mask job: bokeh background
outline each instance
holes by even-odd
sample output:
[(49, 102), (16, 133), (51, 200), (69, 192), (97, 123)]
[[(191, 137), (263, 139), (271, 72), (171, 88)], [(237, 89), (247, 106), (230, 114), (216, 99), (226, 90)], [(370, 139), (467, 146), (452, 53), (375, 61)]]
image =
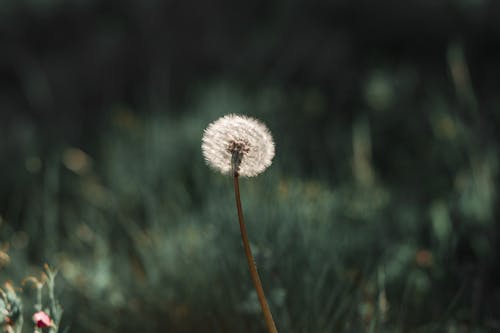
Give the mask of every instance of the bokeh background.
[[(242, 113), (262, 119), (274, 134), (277, 155), (272, 166), (260, 177), (242, 181), (242, 197), (250, 238), (271, 308), (281, 332), (492, 332), (500, 330), (500, 238), (498, 189), (500, 114), (500, 3), (494, 0), (378, 1), (194, 1), (0, 0), (0, 282), (11, 280), (19, 287), (26, 276), (39, 275), (45, 262), (58, 269), (56, 295), (64, 308), (62, 327), (73, 332), (264, 332), (264, 326), (246, 266), (237, 223), (231, 179), (212, 172), (203, 162), (199, 145), (204, 127), (226, 113)], [(24, 287), (25, 311), (29, 317), (34, 291)]]

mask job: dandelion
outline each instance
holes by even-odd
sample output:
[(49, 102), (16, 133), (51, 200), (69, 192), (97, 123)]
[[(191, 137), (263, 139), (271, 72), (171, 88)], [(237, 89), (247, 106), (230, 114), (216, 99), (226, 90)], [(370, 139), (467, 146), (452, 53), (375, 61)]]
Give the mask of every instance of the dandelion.
[(224, 174), (232, 174), (238, 218), (242, 240), (250, 273), (263, 313), (269, 333), (278, 333), (266, 299), (251, 250), (244, 221), (239, 188), (239, 176), (252, 177), (261, 173), (270, 166), (275, 153), (274, 144), (271, 134), (267, 127), (256, 119), (239, 115), (227, 115), (212, 123), (205, 129), (202, 141), (202, 152), (208, 165)]
[(202, 149), (204, 157), (208, 165), (224, 174), (229, 174), (233, 171), (238, 173), (239, 176), (252, 177), (262, 173), (265, 169), (271, 165), (275, 152), (273, 139), (267, 127), (256, 119), (244, 116), (231, 114), (223, 117), (210, 124), (204, 132), (202, 143)]

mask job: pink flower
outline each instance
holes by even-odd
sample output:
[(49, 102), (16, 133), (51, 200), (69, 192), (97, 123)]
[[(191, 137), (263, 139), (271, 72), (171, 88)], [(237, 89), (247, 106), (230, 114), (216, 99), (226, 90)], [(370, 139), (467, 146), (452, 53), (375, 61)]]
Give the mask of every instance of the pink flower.
[(52, 321), (50, 317), (43, 311), (38, 311), (40, 312), (36, 312), (33, 316), (33, 320), (39, 328), (43, 328), (52, 326)]

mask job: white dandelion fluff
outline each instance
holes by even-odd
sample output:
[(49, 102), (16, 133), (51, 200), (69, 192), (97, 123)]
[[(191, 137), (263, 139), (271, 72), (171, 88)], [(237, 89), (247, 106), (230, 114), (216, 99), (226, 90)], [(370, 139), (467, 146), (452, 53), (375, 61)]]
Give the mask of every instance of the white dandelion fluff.
[(202, 141), (202, 150), (204, 158), (208, 165), (224, 174), (230, 174), (234, 170), (239, 176), (252, 177), (258, 175), (271, 165), (275, 152), (273, 139), (269, 130), (264, 124), (253, 118), (240, 115), (231, 114), (222, 117), (212, 123), (205, 129)]

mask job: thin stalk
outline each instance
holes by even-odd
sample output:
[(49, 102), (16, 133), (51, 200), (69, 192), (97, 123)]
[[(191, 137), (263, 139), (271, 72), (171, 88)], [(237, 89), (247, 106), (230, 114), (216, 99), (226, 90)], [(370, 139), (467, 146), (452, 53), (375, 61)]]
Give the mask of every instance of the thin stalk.
[(237, 211), (242, 240), (252, 281), (254, 285), (262, 310), (269, 333), (276, 333), (278, 332), (266, 299), (261, 282), (250, 247), (245, 224), (244, 222), (243, 213), (240, 196), (238, 172), (234, 172), (234, 187)]

